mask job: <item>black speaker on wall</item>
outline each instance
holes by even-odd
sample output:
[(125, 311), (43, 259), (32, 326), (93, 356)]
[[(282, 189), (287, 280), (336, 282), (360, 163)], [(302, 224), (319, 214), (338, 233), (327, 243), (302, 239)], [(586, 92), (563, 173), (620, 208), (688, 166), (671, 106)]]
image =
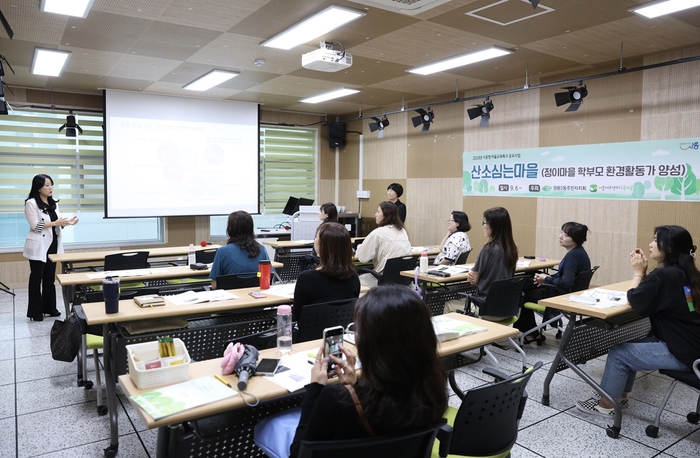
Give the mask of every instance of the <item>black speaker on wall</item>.
[(345, 123), (341, 122), (336, 122), (332, 123), (328, 123), (329, 129), (329, 146), (332, 148), (345, 146)]

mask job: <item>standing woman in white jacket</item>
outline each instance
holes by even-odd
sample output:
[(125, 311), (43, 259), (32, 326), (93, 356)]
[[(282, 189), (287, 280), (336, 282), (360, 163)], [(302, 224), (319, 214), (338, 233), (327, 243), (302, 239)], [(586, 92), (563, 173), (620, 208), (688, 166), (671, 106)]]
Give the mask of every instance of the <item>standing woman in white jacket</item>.
[(55, 276), (56, 264), (48, 258), (49, 254), (63, 253), (63, 247), (61, 241), (61, 229), (67, 225), (75, 225), (78, 221), (77, 216), (70, 219), (61, 217), (57, 202), (52, 198), (54, 182), (50, 176), (43, 174), (38, 174), (33, 178), (31, 190), (28, 197), (25, 201), (24, 213), (30, 228), (23, 251), (23, 256), (29, 259), (30, 267), (30, 274), (28, 288), (28, 308), (27, 317), (35, 321), (43, 321), (45, 314), (54, 317), (61, 315), (56, 306)]

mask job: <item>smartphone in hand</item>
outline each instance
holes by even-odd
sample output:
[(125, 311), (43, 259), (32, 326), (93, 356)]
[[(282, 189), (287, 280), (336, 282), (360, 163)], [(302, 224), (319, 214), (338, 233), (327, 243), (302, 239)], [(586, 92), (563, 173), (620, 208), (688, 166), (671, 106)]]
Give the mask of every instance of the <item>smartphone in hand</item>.
[[(324, 357), (332, 355), (338, 358), (342, 358), (342, 353), (339, 347), (343, 342), (344, 330), (342, 326), (333, 327), (324, 329), (323, 333), (324, 347)], [(337, 364), (329, 358), (327, 370), (329, 374), (333, 373)]]

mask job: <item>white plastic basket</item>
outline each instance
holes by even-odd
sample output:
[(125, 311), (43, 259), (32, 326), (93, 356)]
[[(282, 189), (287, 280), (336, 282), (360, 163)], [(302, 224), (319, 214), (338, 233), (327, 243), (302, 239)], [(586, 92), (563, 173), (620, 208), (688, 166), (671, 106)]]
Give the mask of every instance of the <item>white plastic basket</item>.
[[(152, 360), (152, 355), (157, 354), (159, 345), (157, 340), (143, 343), (128, 345), (126, 347), (128, 357), (129, 375), (137, 388), (142, 389), (172, 384), (188, 380), (189, 378), (189, 364), (191, 360), (183, 341), (178, 338), (174, 338), (173, 341), (176, 352), (176, 357), (184, 356), (184, 363), (171, 366), (167, 366), (159, 368), (146, 370), (138, 368), (138, 364), (134, 359), (134, 355), (143, 362), (147, 359)], [(173, 358), (159, 358), (164, 362)]]

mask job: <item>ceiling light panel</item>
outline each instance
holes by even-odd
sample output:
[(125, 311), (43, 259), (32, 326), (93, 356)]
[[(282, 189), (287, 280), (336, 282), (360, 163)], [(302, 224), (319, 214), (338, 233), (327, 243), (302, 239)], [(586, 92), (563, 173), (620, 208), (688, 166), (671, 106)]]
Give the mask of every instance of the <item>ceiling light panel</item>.
[(71, 55), (71, 52), (52, 50), (49, 49), (35, 48), (31, 69), (31, 74), (55, 77), (60, 76), (65, 65), (68, 59)]
[(239, 75), (241, 73), (219, 70), (213, 70), (183, 87), (183, 89), (195, 91), (205, 91), (211, 88), (219, 85)]
[(41, 11), (45, 12), (65, 15), (86, 18), (92, 5), (94, 0), (41, 0)]
[(331, 6), (296, 24), (262, 43), (261, 46), (270, 47), (287, 50), (291, 49), (301, 44), (306, 43), (367, 14), (363, 11), (342, 7), (335, 5)]
[(691, 8), (695, 7), (700, 5), (700, 0), (663, 0), (665, 1), (654, 2), (643, 6), (630, 9), (629, 11), (642, 15), (648, 18), (654, 18)]
[(354, 89), (341, 88), (341, 89), (336, 90), (300, 100), (301, 103), (309, 103), (313, 104), (349, 95), (354, 94), (361, 92), (360, 90)]
[(408, 72), (423, 75), (427, 75), (479, 62), (513, 53), (513, 51), (493, 45), (492, 47), (477, 51), (456, 56), (445, 59), (422, 66), (411, 68), (405, 71)]

